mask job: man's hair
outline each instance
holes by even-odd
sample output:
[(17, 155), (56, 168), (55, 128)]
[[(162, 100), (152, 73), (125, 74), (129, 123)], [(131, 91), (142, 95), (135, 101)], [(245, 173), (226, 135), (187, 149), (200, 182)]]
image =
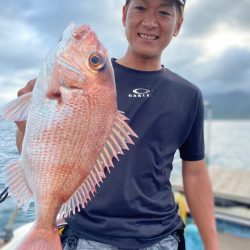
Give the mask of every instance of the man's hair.
[[(178, 9), (179, 7), (180, 12), (180, 16), (183, 17), (184, 10), (184, 6), (181, 4), (180, 4), (179, 0), (178, 2), (176, 2)], [(132, 0), (126, 0), (126, 1), (125, 5), (128, 6), (131, 1)]]

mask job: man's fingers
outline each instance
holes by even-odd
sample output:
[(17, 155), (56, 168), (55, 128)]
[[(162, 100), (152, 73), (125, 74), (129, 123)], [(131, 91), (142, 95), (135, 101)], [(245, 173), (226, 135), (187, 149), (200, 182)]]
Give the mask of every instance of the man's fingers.
[(20, 96), (30, 92), (32, 92), (33, 89), (37, 78), (35, 78), (31, 80), (26, 84), (26, 86), (18, 91), (17, 96)]
[(30, 80), (27, 84), (28, 87), (33, 90), (35, 83), (37, 79), (38, 78), (33, 78), (35, 79)]

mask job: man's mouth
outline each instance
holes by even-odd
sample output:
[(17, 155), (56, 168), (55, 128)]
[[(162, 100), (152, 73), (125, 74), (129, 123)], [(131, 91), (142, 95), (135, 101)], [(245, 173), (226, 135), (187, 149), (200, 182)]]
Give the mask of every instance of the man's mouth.
[(159, 39), (159, 36), (144, 34), (146, 33), (138, 33), (138, 36), (143, 39), (148, 40), (155, 40)]

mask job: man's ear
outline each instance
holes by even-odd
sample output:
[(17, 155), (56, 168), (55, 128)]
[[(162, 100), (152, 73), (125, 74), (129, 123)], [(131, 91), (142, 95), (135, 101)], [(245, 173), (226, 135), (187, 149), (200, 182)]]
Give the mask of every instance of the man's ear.
[(126, 27), (127, 10), (128, 8), (125, 4), (123, 7), (122, 20), (123, 26)]
[(179, 32), (183, 22), (183, 17), (180, 17), (176, 24), (173, 36), (177, 36)]

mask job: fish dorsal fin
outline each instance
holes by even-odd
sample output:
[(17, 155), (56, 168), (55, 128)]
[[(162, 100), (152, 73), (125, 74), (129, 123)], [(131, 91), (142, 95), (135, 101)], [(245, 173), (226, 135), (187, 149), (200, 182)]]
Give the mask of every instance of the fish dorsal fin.
[(128, 150), (127, 143), (134, 144), (130, 136), (138, 137), (125, 121), (129, 119), (122, 113), (123, 112), (118, 111), (113, 124), (111, 131), (99, 156), (92, 167), (89, 174), (82, 184), (71, 197), (67, 202), (63, 204), (58, 215), (58, 219), (70, 216), (71, 211), (75, 215), (76, 209), (80, 212), (80, 205), (84, 208), (91, 199), (91, 195), (94, 196), (96, 191), (96, 186), (100, 186), (100, 184), (106, 176), (105, 175), (104, 170), (106, 167), (110, 173), (110, 167), (114, 167), (112, 160), (114, 156), (118, 161), (118, 154), (123, 154), (123, 150), (126, 149)]
[(14, 162), (7, 167), (7, 180), (9, 187), (9, 191), (12, 196), (17, 200), (19, 206), (23, 208), (25, 212), (28, 210), (32, 195), (32, 192), (28, 186), (19, 164), (19, 162)]
[(15, 99), (4, 106), (1, 113), (0, 118), (0, 120), (6, 120), (19, 121), (23, 121), (27, 120), (28, 111), (31, 103), (32, 101), (32, 93), (30, 92), (31, 93), (27, 93)]

